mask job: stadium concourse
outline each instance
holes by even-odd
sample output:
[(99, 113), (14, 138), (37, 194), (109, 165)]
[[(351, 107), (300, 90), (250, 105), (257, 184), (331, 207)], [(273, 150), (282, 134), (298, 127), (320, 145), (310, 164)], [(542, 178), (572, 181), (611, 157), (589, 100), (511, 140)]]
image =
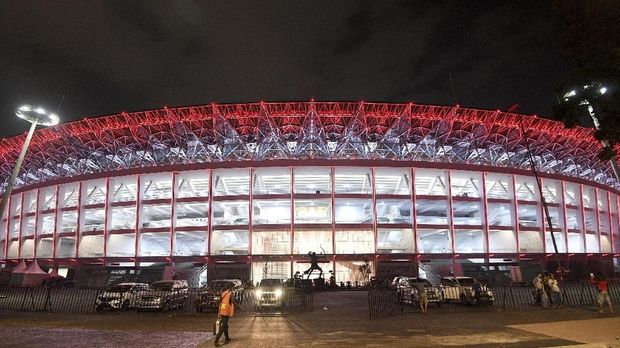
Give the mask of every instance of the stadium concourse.
[[(596, 158), (601, 146), (589, 128), (566, 129), (560, 122), (504, 112), (432, 105), (310, 101), (283, 103), (215, 104), (134, 112), (85, 119), (36, 131), (0, 227), (1, 282), (30, 283), (49, 273), (62, 275), (84, 286), (100, 286), (122, 279), (154, 280), (165, 278), (187, 279), (193, 287), (210, 279), (236, 278), (255, 283), (266, 277), (286, 279), (310, 267), (308, 252), (316, 252), (323, 272), (332, 271), (337, 282), (367, 282), (360, 267), (367, 262), (379, 280), (395, 275), (420, 275), (429, 278), (450, 274), (482, 277), (488, 282), (529, 280), (535, 271), (556, 269), (555, 242), (560, 263), (577, 279), (592, 271), (618, 272), (620, 251), (618, 184), (608, 164)], [(24, 136), (0, 140), (0, 172), (5, 188)], [(538, 186), (532, 163), (541, 179)]]

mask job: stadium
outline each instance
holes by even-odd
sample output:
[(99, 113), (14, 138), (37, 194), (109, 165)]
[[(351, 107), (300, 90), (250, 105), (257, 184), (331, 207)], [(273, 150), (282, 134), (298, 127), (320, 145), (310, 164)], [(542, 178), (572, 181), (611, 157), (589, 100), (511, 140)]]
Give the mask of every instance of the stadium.
[[(310, 267), (308, 252), (317, 252), (323, 272), (333, 271), (337, 282), (364, 281), (360, 268), (367, 261), (378, 279), (401, 274), (442, 274), (473, 275), (481, 272), (515, 280), (525, 279), (535, 270), (554, 270), (558, 261), (576, 277), (597, 269), (608, 273), (620, 269), (619, 201), (620, 186), (608, 164), (596, 158), (602, 146), (589, 128), (566, 129), (561, 122), (505, 112), (431, 105), (358, 102), (311, 102), (220, 104), (152, 110), (89, 118), (36, 131), (0, 226), (0, 256), (6, 273), (55, 272), (86, 285), (132, 275), (188, 279), (193, 282), (226, 277), (256, 282), (265, 277), (287, 278)], [(21, 135), (0, 141), (0, 172), (5, 188), (25, 137)], [(542, 197), (547, 204), (552, 227), (547, 223)], [(531, 162), (541, 177), (539, 190)]]

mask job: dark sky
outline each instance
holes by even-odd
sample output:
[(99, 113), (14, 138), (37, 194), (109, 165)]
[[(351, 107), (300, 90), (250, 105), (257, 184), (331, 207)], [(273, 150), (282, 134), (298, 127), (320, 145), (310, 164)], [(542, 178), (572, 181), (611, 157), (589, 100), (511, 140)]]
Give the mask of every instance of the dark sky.
[(554, 87), (565, 75), (566, 68), (560, 63), (560, 22), (557, 14), (547, 1), (279, 1), (180, 1), (44, 1), (2, 0), (0, 4), (0, 114), (2, 118), (1, 138), (28, 130), (28, 125), (13, 116), (15, 107), (23, 103), (39, 104), (55, 110), (61, 101), (60, 114), (63, 121), (127, 111), (194, 104), (261, 101), (322, 100), (411, 101), (423, 103), (506, 109), (513, 104), (521, 104), (521, 112), (549, 115), (555, 102)]

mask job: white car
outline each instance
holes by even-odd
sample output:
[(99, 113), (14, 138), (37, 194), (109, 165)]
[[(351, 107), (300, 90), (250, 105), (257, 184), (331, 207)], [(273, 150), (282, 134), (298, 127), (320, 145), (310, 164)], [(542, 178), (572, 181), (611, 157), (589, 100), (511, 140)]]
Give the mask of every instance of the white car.
[(441, 278), (441, 284), (444, 302), (459, 302), (465, 304), (470, 304), (475, 303), (480, 304), (484, 303), (488, 304), (492, 304), (494, 300), (494, 296), (491, 290), (486, 285), (480, 284), (480, 295), (477, 299), (473, 288), (475, 282), (474, 278), (459, 276), (451, 276)]
[(121, 283), (116, 285), (115, 285), (101, 293), (96, 299), (95, 308), (96, 311), (101, 311), (105, 309), (126, 310), (133, 308), (135, 306), (135, 302), (139, 292), (144, 291), (148, 289), (148, 284), (140, 283)]

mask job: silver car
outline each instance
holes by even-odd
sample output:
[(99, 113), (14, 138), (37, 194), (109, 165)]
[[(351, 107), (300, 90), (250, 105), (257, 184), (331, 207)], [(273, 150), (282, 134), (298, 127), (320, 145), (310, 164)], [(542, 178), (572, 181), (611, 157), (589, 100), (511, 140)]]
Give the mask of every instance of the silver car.
[(106, 309), (121, 310), (126, 310), (134, 308), (136, 298), (140, 291), (148, 290), (148, 284), (140, 283), (120, 283), (102, 292), (97, 298), (95, 304), (95, 311), (101, 311)]
[(188, 295), (188, 285), (186, 280), (163, 280), (161, 281), (156, 281), (149, 286), (148, 290), (140, 292), (135, 301), (135, 307), (139, 310), (156, 310), (167, 311), (184, 307), (187, 301)]

